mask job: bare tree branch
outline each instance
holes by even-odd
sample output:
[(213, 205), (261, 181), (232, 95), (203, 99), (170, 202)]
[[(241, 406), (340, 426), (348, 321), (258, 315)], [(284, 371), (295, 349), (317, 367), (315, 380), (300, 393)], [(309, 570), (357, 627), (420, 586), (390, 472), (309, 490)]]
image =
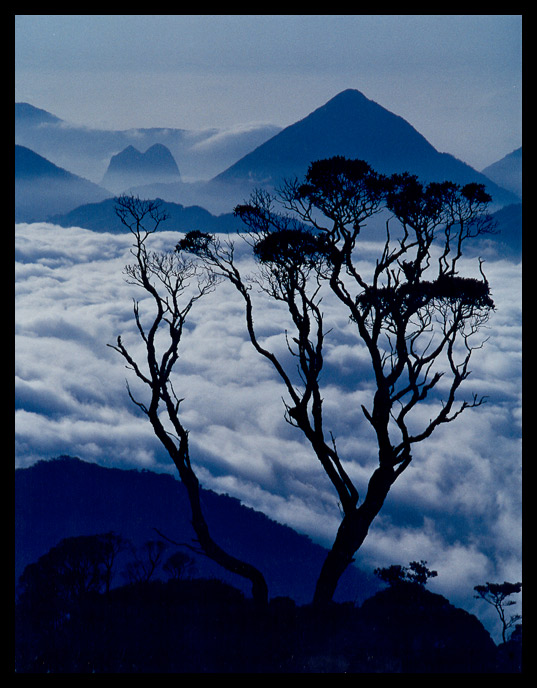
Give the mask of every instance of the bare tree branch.
[[(179, 348), (186, 319), (196, 301), (214, 288), (215, 277), (203, 270), (191, 260), (176, 252), (159, 253), (148, 250), (147, 239), (167, 217), (160, 208), (160, 202), (142, 201), (137, 198), (122, 196), (117, 201), (116, 213), (134, 236), (133, 256), (134, 263), (126, 267), (125, 272), (129, 281), (143, 289), (151, 297), (154, 310), (147, 327), (143, 327), (138, 301), (134, 302), (134, 318), (140, 336), (145, 346), (147, 372), (143, 372), (141, 366), (128, 351), (119, 335), (116, 346), (108, 345), (121, 354), (136, 375), (149, 389), (150, 403), (144, 403), (134, 398), (127, 383), (127, 390), (131, 401), (146, 414), (156, 435), (174, 463), (187, 492), (192, 514), (192, 524), (198, 539), (199, 550), (229, 571), (250, 580), (252, 584), (252, 594), (257, 603), (264, 605), (268, 602), (268, 589), (262, 573), (254, 566), (231, 555), (219, 546), (212, 537), (201, 506), (199, 482), (191, 463), (187, 430), (184, 426), (179, 415), (182, 399), (178, 398), (170, 378), (179, 357)], [(173, 433), (165, 427), (163, 416), (172, 427)]]
[[(471, 401), (457, 401), (459, 389), (470, 373), (469, 361), (477, 346), (470, 342), (486, 321), (494, 306), (480, 261), (481, 280), (459, 277), (456, 271), (466, 243), (493, 228), (485, 211), (490, 198), (479, 184), (461, 186), (449, 182), (424, 185), (414, 176), (406, 174), (386, 178), (374, 172), (367, 163), (337, 157), (312, 163), (304, 181), (286, 181), (275, 197), (259, 191), (234, 211), (246, 223), (246, 239), (257, 262), (257, 274), (249, 280), (286, 308), (294, 329), (283, 331), (288, 350), (296, 361), (300, 383), (295, 385), (283, 362), (261, 344), (255, 332), (250, 286), (236, 267), (230, 242), (225, 248), (211, 236), (193, 232), (177, 248), (195, 254), (208, 267), (235, 286), (244, 299), (247, 329), (254, 348), (272, 364), (287, 390), (284, 419), (304, 433), (337, 492), (345, 516), (319, 578), (315, 600), (330, 600), (338, 580), (360, 546), (393, 483), (412, 462), (411, 446), (428, 438), (439, 425), (453, 421), (463, 412), (484, 402), (475, 395)], [(346, 471), (330, 431), (325, 432), (321, 378), (326, 331), (320, 306), (323, 290), (327, 287), (345, 308), (356, 329), (356, 341), (367, 349), (376, 387), (370, 408), (362, 405), (364, 416), (376, 434), (380, 464), (371, 476), (361, 505), (358, 490)], [(355, 257), (362, 223), (383, 207), (394, 215), (386, 221), (386, 238), (371, 278), (363, 274)], [(433, 396), (440, 405), (434, 416), (419, 428), (414, 412), (418, 405)], [(433, 246), (440, 244), (436, 276), (432, 259)], [(441, 380), (448, 383), (444, 398), (439, 392)]]

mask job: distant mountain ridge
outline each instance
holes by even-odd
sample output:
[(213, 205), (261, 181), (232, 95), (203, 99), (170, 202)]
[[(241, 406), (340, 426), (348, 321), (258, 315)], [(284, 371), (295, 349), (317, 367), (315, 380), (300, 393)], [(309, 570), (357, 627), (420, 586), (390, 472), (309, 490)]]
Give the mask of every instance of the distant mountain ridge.
[[(185, 161), (205, 160), (216, 166), (217, 150), (228, 150), (226, 142), (238, 140), (235, 134), (212, 132), (189, 132), (182, 130), (144, 129), (121, 132), (100, 131), (67, 125), (48, 113), (24, 104), (16, 105), (16, 141), (43, 155), (43, 149), (49, 150), (55, 163), (60, 159), (68, 159), (78, 168), (106, 158), (107, 171), (100, 179), (106, 180), (110, 188), (108, 196), (124, 191), (145, 198), (158, 198), (184, 206), (201, 206), (213, 214), (231, 213), (234, 206), (245, 201), (255, 188), (263, 187), (270, 191), (286, 178), (304, 175), (312, 161), (336, 155), (366, 160), (374, 169), (385, 174), (406, 171), (419, 176), (424, 182), (450, 180), (460, 184), (472, 182), (483, 183), (493, 198), (493, 210), (520, 202), (520, 197), (448, 153), (440, 153), (407, 121), (371, 100), (355, 89), (347, 89), (299, 121), (275, 133), (267, 127), (256, 130), (241, 140), (245, 146), (248, 141), (252, 144), (244, 154), (207, 181), (201, 180), (194, 183), (183, 176)], [(171, 177), (156, 178), (146, 157), (150, 151), (156, 152), (162, 166), (166, 150), (177, 168)], [(95, 200), (85, 198), (69, 208), (43, 212), (35, 219), (46, 220), (48, 214), (64, 214), (75, 207)], [(115, 166), (121, 167), (125, 178), (112, 179)], [(136, 167), (143, 172), (130, 178), (128, 174)], [(145, 155), (138, 151), (141, 146), (146, 148)], [(65, 169), (75, 169), (65, 164)]]
[(26, 146), (54, 163), (96, 183), (100, 183), (112, 157), (130, 145), (136, 148), (145, 150), (155, 144), (162, 144), (170, 150), (185, 181), (211, 178), (277, 132), (281, 127), (262, 123), (232, 128), (193, 130), (165, 127), (140, 128), (123, 130), (98, 129), (69, 123), (44, 110), (27, 103), (15, 103), (15, 143)]
[(426, 181), (451, 181), (464, 184), (470, 182), (484, 183), (496, 202), (501, 205), (519, 202), (519, 198), (511, 192), (501, 188), (478, 171), (449, 154), (439, 152), (413, 127), (401, 117), (392, 113), (354, 89), (347, 89), (301, 120), (287, 127), (214, 178), (211, 182), (229, 185), (236, 182), (275, 186), (284, 178), (302, 177), (312, 161), (337, 155), (366, 160), (376, 171), (386, 174), (408, 171)]
[(61, 119), (43, 109), (37, 108), (27, 103), (15, 103), (15, 119), (19, 124), (30, 125), (57, 124), (62, 123)]
[[(15, 185), (15, 222), (49, 222), (64, 227), (80, 227), (99, 232), (124, 232), (128, 230), (120, 222), (115, 212), (116, 201), (109, 191), (68, 172), (23, 146), (16, 146)], [(193, 204), (187, 205), (167, 200), (165, 192), (159, 200), (159, 193), (178, 184), (180, 188), (193, 186), (177, 182), (172, 184), (158, 183), (132, 188), (129, 193), (161, 201), (168, 218), (162, 229), (168, 231), (186, 232), (194, 229), (211, 233), (229, 233), (244, 229), (242, 222), (230, 212), (215, 215), (205, 208), (195, 204), (196, 194), (188, 195)], [(474, 248), (492, 257), (500, 252), (506, 257), (517, 259), (521, 256), (522, 242), (522, 203), (515, 203), (503, 207), (493, 213), (493, 217), (498, 223), (497, 234), (477, 242)]]
[[(210, 233), (231, 233), (244, 227), (242, 221), (230, 213), (215, 216), (200, 206), (185, 206), (157, 198), (153, 200), (161, 201), (161, 208), (168, 216), (167, 220), (159, 226), (159, 230), (168, 231), (188, 232), (193, 229)], [(125, 232), (129, 231), (121, 222), (115, 212), (116, 202), (115, 198), (110, 198), (97, 203), (84, 204), (65, 214), (52, 215), (47, 218), (48, 222), (64, 227), (79, 227), (98, 232)]]
[[(156, 528), (177, 542), (191, 542), (195, 535), (190, 522), (189, 505), (183, 485), (169, 474), (104, 467), (72, 457), (61, 457), (15, 471), (15, 571), (17, 580), (25, 566), (35, 561), (63, 538), (78, 535), (102, 533), (112, 530), (139, 545), (148, 540), (157, 539)], [(237, 499), (203, 489), (202, 494), (203, 507), (213, 538), (232, 553), (251, 562), (264, 572), (272, 596), (289, 596), (299, 603), (311, 603), (317, 577), (327, 551), (308, 538), (250, 508), (243, 506)], [(336, 599), (362, 601), (382, 587), (375, 578), (351, 565), (340, 582)], [(219, 578), (249, 592), (249, 586), (236, 576), (229, 574), (205, 557), (197, 557), (196, 564), (198, 575)]]

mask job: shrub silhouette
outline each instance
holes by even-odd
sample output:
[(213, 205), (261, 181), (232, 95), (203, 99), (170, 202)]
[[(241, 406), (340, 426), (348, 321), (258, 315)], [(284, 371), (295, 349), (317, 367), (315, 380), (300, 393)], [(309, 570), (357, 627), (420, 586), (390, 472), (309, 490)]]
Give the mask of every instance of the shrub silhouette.
[(192, 573), (195, 571), (194, 559), (182, 551), (176, 551), (168, 557), (163, 566), (163, 570), (166, 572), (170, 579), (179, 580)]
[(429, 591), (421, 584), (407, 582), (393, 585), (365, 601), (360, 610), (363, 634), (361, 641), (361, 651), (354, 666), (354, 670), (364, 670), (368, 664), (384, 671), (387, 665), (392, 665), (391, 671), (407, 673), (470, 673), (495, 671), (496, 648), (490, 636), (476, 617), (461, 609), (453, 607), (445, 597)]
[(157, 571), (160, 565), (167, 546), (162, 540), (151, 540), (146, 542), (137, 550), (133, 548), (134, 559), (128, 563), (123, 574), (126, 579), (131, 582), (148, 582), (154, 575)]
[(404, 567), (400, 565), (392, 565), (388, 567), (375, 569), (374, 574), (384, 582), (392, 586), (403, 583), (415, 583), (424, 586), (429, 578), (438, 576), (437, 571), (432, 571), (426, 566), (427, 562), (423, 560), (419, 562), (415, 561), (410, 562), (409, 567)]
[[(506, 647), (500, 657), (488, 633), (474, 616), (454, 607), (443, 597), (427, 591), (423, 585), (433, 574), (423, 561), (410, 563), (409, 567), (387, 567), (395, 583), (357, 607), (351, 603), (332, 604), (322, 608), (312, 605), (297, 606), (290, 598), (274, 598), (267, 607), (261, 608), (237, 589), (217, 579), (185, 579), (175, 575), (165, 582), (154, 577), (109, 589), (88, 585), (61, 617), (52, 614), (47, 625), (36, 624), (44, 610), (31, 604), (37, 600), (21, 593), (16, 609), (17, 625), (16, 671), (21, 673), (350, 673), (437, 672), (441, 673), (494, 671), (501, 659), (501, 671), (515, 671), (510, 655), (515, 650)], [(36, 579), (36, 565), (29, 565), (21, 578), (26, 594), (29, 590), (28, 581)], [(66, 548), (63, 541), (38, 562), (40, 567)], [(187, 558), (173, 555), (167, 558), (177, 564), (188, 563)], [(52, 579), (44, 575), (40, 592), (45, 592)]]

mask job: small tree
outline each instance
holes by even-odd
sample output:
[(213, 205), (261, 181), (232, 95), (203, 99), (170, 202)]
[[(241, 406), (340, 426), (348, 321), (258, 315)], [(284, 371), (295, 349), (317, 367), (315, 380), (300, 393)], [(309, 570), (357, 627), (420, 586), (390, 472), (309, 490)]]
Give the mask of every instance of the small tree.
[(99, 535), (91, 535), (65, 538), (52, 548), (36, 562), (27, 566), (21, 576), (19, 582), (22, 594), (34, 597), (48, 597), (52, 594), (57, 599), (66, 603), (70, 603), (79, 599), (89, 592), (99, 592), (104, 588), (106, 577), (106, 569), (104, 563), (104, 549)]
[(392, 586), (404, 583), (412, 583), (424, 586), (429, 578), (437, 577), (437, 571), (431, 570), (426, 566), (427, 562), (422, 559), (420, 562), (414, 561), (410, 563), (408, 567), (404, 567), (400, 565), (392, 565), (386, 568), (379, 568), (375, 569), (374, 574), (386, 583)]
[(129, 367), (149, 391), (149, 401), (145, 403), (134, 398), (127, 383), (127, 389), (131, 400), (148, 418), (158, 439), (166, 450), (177, 469), (188, 496), (192, 515), (192, 523), (200, 549), (190, 546), (197, 551), (201, 551), (228, 571), (248, 579), (252, 584), (252, 595), (259, 604), (267, 604), (268, 592), (264, 577), (256, 567), (231, 555), (218, 545), (212, 537), (201, 506), (199, 482), (190, 459), (188, 432), (181, 421), (180, 406), (183, 399), (177, 397), (172, 382), (172, 374), (179, 358), (179, 348), (186, 319), (195, 302), (212, 289), (214, 278), (199, 271), (191, 260), (174, 252), (168, 253), (151, 252), (147, 246), (148, 238), (167, 217), (159, 201), (146, 201), (130, 196), (122, 196), (117, 199), (116, 213), (134, 237), (134, 263), (126, 267), (127, 280), (143, 289), (152, 298), (154, 313), (148, 327), (143, 324), (138, 301), (134, 302), (134, 316), (137, 328), (146, 350), (145, 366), (133, 357), (119, 335), (115, 346), (109, 345), (125, 359)]
[[(337, 157), (312, 163), (304, 181), (288, 181), (274, 197), (262, 190), (253, 194), (249, 202), (234, 209), (247, 228), (244, 236), (251, 246), (259, 269), (251, 280), (242, 276), (234, 258), (233, 242), (224, 243), (198, 231), (189, 234), (177, 244), (178, 251), (196, 254), (213, 273), (229, 280), (244, 298), (247, 330), (254, 348), (271, 363), (285, 386), (285, 419), (304, 434), (336, 491), (343, 516), (337, 535), (324, 563), (316, 588), (314, 602), (324, 604), (332, 599), (339, 580), (363, 542), (390, 489), (411, 463), (413, 445), (425, 441), (439, 426), (454, 421), (463, 411), (483, 404), (483, 398), (458, 401), (460, 387), (470, 374), (469, 361), (475, 347), (474, 338), (494, 307), (488, 283), (479, 264), (481, 279), (459, 276), (458, 267), (467, 241), (493, 229), (485, 210), (491, 199), (479, 184), (432, 183), (425, 186), (414, 176), (405, 174), (387, 178), (375, 172), (366, 162)], [(325, 288), (340, 301), (355, 329), (355, 344), (366, 348), (375, 389), (369, 405), (361, 405), (363, 416), (372, 429), (378, 445), (378, 466), (373, 470), (360, 502), (360, 491), (347, 470), (331, 430), (326, 428), (321, 379), (325, 338), (329, 334), (321, 304)], [(253, 283), (288, 310), (293, 330), (285, 332), (289, 350), (297, 362), (298, 373), (259, 340), (254, 323)], [(389, 211), (384, 245), (369, 276), (360, 266), (359, 235), (366, 220), (381, 210)], [(442, 379), (445, 393), (431, 407), (430, 421), (424, 423), (415, 412), (417, 406), (437, 393)], [(359, 388), (364, 381), (358, 376), (347, 380)]]
[(506, 631), (516, 624), (522, 617), (518, 614), (512, 615), (508, 620), (506, 617), (506, 607), (516, 604), (514, 600), (507, 599), (512, 595), (521, 592), (522, 582), (515, 583), (505, 582), (501, 584), (488, 582), (484, 585), (478, 585), (473, 588), (478, 593), (475, 598), (484, 600), (495, 608), (502, 624), (502, 637), (504, 644), (507, 640)]
[(170, 555), (164, 564), (163, 569), (168, 575), (171, 580), (180, 580), (193, 571), (195, 566), (193, 558), (181, 551), (177, 551)]
[(116, 533), (110, 531), (97, 536), (101, 546), (101, 555), (103, 568), (105, 588), (105, 592), (109, 593), (113, 576), (113, 570), (116, 559), (118, 555), (129, 547), (129, 541)]
[(134, 556), (134, 560), (128, 563), (125, 572), (125, 576), (130, 582), (141, 583), (147, 583), (155, 574), (162, 560), (167, 544), (161, 540), (151, 540), (145, 542), (140, 548), (133, 550)]
[(60, 628), (78, 603), (90, 594), (108, 592), (110, 588), (116, 556), (118, 552), (126, 547), (127, 541), (112, 532), (103, 534), (76, 536), (63, 539), (35, 562), (26, 566), (19, 579), (18, 592), (18, 606), (41, 632)]

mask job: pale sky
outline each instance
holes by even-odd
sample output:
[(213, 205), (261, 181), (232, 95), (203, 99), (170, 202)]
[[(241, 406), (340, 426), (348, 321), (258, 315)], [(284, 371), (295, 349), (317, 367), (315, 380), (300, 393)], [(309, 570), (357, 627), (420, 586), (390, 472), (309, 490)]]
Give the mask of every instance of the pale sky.
[(521, 59), (522, 23), (521, 15), (15, 15), (15, 99), (46, 110), (71, 123), (114, 129), (159, 126), (192, 129), (235, 126), (258, 122), (287, 126), (308, 115), (342, 90), (353, 87), (397, 115), (404, 117), (440, 151), (451, 153), (480, 170), (521, 145), (522, 75)]

